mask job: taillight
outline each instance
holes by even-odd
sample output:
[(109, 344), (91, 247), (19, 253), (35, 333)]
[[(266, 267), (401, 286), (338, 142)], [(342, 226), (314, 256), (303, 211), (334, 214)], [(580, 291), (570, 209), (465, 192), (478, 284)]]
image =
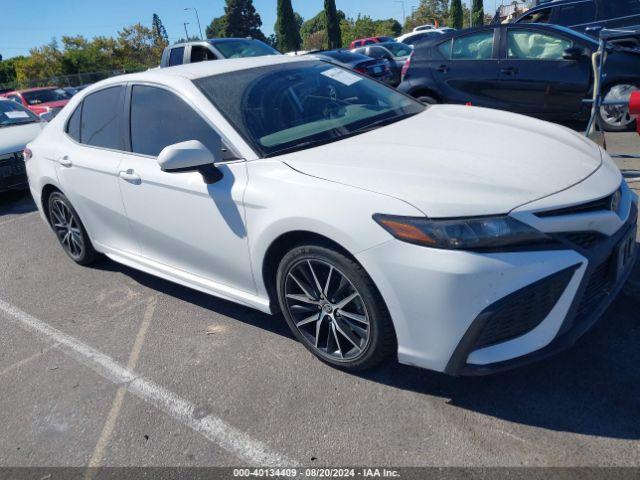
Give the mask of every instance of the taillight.
[(354, 69), (356, 72), (367, 75), (368, 73), (367, 69), (362, 67), (358, 67)]
[(402, 68), (401, 73), (401, 79), (403, 82), (410, 68), (412, 59), (413, 57), (413, 52), (406, 61)]
[(23, 156), (25, 161), (27, 161), (31, 159), (33, 155), (31, 150), (29, 148), (25, 148), (23, 152)]
[(629, 111), (631, 115), (640, 115), (640, 90), (632, 92), (630, 99), (629, 106)]

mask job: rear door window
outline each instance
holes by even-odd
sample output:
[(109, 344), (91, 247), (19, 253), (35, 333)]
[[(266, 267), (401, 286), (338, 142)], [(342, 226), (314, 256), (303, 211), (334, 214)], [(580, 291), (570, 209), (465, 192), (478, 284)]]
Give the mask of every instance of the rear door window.
[(551, 21), (551, 17), (553, 10), (551, 7), (537, 10), (526, 15), (520, 19), (518, 23), (548, 23)]
[(89, 95), (84, 99), (81, 117), (80, 138), (81, 143), (93, 146), (118, 150), (125, 150), (124, 129), (124, 108), (125, 86), (118, 86), (104, 89)]
[(184, 52), (185, 48), (183, 47), (178, 47), (171, 49), (169, 61), (169, 66), (172, 66), (179, 65), (183, 64)]
[(191, 53), (190, 62), (193, 63), (201, 62), (205, 61), (216, 60), (216, 56), (214, 55), (212, 51), (205, 47), (198, 45), (194, 45), (191, 49)]
[(440, 53), (446, 58), (452, 60), (487, 60), (493, 58), (494, 30), (480, 32), (455, 38), (438, 46)]

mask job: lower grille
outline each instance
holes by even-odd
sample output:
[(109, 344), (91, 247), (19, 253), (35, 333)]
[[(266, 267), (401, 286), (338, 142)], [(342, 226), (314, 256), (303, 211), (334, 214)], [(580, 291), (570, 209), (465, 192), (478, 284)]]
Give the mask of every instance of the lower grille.
[(475, 344), (474, 349), (483, 348), (508, 341), (521, 336), (536, 328), (546, 318), (557, 303), (574, 274), (576, 267), (571, 267), (532, 284), (502, 299), (491, 306), (484, 312), (487, 316), (486, 322)]
[(573, 244), (578, 246), (583, 249), (589, 249), (595, 247), (603, 241), (607, 239), (606, 235), (598, 232), (583, 231), (579, 232), (571, 232), (563, 234), (558, 235)]
[(576, 320), (579, 322), (581, 318), (588, 317), (599, 305), (610, 291), (614, 284), (615, 262), (614, 264), (615, 256), (613, 255), (595, 269), (590, 278), (578, 309)]

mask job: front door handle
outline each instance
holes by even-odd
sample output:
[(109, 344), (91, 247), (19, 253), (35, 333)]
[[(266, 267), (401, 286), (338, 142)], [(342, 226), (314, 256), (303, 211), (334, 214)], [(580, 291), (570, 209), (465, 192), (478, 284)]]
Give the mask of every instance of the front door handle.
[(443, 73), (447, 73), (449, 71), (449, 67), (446, 65), (441, 65), (435, 69), (438, 70), (436, 71)]
[(141, 183), (141, 176), (137, 175), (133, 169), (127, 169), (129, 170), (119, 172), (119, 177), (126, 181), (134, 184), (138, 184)]
[(508, 75), (513, 75), (518, 74), (518, 69), (515, 67), (506, 67), (501, 69), (501, 73)]
[(58, 158), (57, 161), (61, 166), (69, 168), (70, 167), (74, 164), (72, 162), (67, 155), (65, 155), (63, 156)]

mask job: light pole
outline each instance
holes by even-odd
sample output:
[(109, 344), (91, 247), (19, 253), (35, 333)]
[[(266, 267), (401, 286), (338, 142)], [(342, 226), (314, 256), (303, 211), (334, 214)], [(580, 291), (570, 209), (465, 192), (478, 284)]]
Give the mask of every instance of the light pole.
[(185, 10), (183, 11), (193, 10), (195, 10), (194, 11), (196, 15), (198, 26), (200, 34), (200, 39), (203, 40), (203, 36), (201, 26), (197, 9), (194, 7), (187, 7), (183, 9)]
[(189, 36), (187, 28), (187, 25), (189, 25), (189, 22), (185, 22), (183, 23), (185, 31), (186, 39), (187, 43), (189, 40)]
[(393, 3), (398, 3), (402, 5), (403, 23), (406, 22), (406, 17), (405, 4), (404, 0), (392, 0), (395, 2)]

